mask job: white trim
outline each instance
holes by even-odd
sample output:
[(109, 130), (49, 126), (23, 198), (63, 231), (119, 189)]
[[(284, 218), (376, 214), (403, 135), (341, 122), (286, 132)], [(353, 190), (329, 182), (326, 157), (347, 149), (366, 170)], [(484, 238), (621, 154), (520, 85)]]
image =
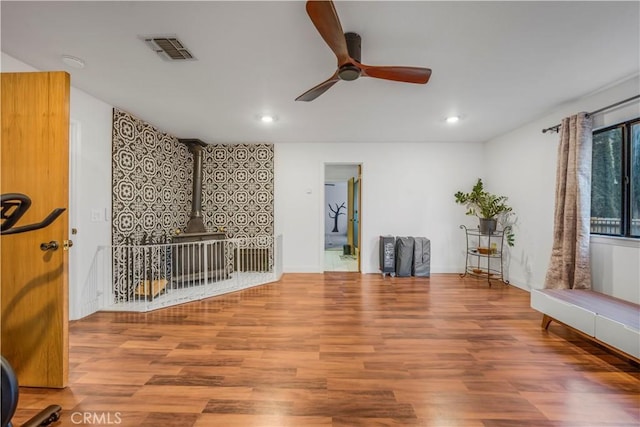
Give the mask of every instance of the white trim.
[(590, 235), (590, 244), (601, 244), (615, 246), (635, 248), (640, 248), (640, 239), (636, 238), (622, 237), (615, 236), (595, 235)]
[[(68, 212), (68, 235), (66, 239), (73, 241), (76, 235), (72, 234), (72, 228), (78, 228), (79, 216), (79, 184), (78, 184), (80, 173), (79, 168), (79, 164), (81, 157), (81, 124), (78, 120), (70, 119), (69, 130), (69, 189)], [(68, 281), (69, 303), (69, 318), (74, 319), (78, 318), (80, 303), (81, 287), (80, 283), (78, 246), (69, 248), (68, 255)]]

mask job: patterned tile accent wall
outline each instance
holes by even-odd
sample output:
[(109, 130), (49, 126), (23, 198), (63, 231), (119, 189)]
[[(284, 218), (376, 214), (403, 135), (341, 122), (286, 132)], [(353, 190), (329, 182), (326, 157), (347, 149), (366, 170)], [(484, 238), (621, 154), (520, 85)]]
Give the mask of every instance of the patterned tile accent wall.
[(130, 244), (140, 244), (145, 234), (155, 241), (166, 237), (171, 231), (185, 226), (190, 212), (189, 203), (191, 199), (191, 176), (192, 170), (191, 155), (185, 145), (178, 142), (177, 138), (159, 131), (150, 125), (124, 111), (113, 109), (112, 166), (112, 241), (113, 245)]
[[(126, 112), (114, 108), (113, 115), (113, 155), (112, 159), (113, 193), (112, 211), (113, 223), (112, 241), (114, 245), (129, 243), (139, 244), (145, 235), (157, 242), (178, 229), (184, 231), (191, 209), (192, 174), (193, 162), (192, 155), (184, 144), (180, 143), (177, 138), (159, 130)], [(228, 237), (253, 237), (273, 235), (274, 214), (273, 169), (274, 150), (272, 144), (237, 144), (231, 145), (217, 144), (206, 146), (203, 155), (203, 183), (202, 206), (203, 220), (207, 231), (215, 231), (223, 229)]]
[(238, 237), (273, 236), (273, 217), (274, 191), (273, 161), (274, 155), (272, 144), (241, 144), (239, 145), (213, 145), (206, 148), (203, 158), (203, 219), (207, 230), (225, 229), (227, 237)]

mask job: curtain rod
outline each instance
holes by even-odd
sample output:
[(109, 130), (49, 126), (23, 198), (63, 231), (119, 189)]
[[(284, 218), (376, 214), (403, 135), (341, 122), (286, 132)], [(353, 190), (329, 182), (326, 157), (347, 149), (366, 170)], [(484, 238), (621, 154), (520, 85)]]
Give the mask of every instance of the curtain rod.
[[(607, 106), (586, 114), (590, 116), (610, 109), (630, 102), (639, 98), (640, 98), (639, 94), (629, 98)], [(554, 132), (558, 132), (561, 124), (557, 124), (559, 125), (552, 126), (542, 130), (542, 133), (546, 133), (551, 131)]]

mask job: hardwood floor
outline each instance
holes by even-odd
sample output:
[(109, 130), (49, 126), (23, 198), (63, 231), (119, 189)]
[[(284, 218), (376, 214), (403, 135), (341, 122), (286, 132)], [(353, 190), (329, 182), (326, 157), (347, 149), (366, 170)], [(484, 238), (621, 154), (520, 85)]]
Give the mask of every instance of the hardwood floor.
[(556, 426), (580, 427), (640, 425), (640, 368), (614, 356), (554, 323), (547, 332), (540, 328), (542, 315), (529, 307), (529, 294), (521, 289), (448, 275), (434, 275), (430, 278), (396, 278), (350, 273), (287, 274), (278, 283), (144, 314), (118, 313), (97, 313), (70, 325), (70, 387), (60, 390), (23, 388), (15, 421), (19, 424), (48, 404), (57, 403), (63, 407), (61, 425), (183, 426), (277, 426), (408, 426), (461, 427)]

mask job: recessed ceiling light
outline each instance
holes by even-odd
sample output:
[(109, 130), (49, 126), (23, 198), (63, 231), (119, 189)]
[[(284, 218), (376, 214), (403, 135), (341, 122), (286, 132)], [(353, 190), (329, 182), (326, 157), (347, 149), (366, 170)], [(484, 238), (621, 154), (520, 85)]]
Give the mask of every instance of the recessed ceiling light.
[(276, 117), (271, 115), (265, 115), (267, 114), (260, 116), (260, 120), (264, 123), (273, 123), (275, 120), (276, 122)]
[(85, 62), (81, 59), (73, 56), (67, 55), (62, 55), (62, 61), (67, 65), (74, 68), (81, 69), (85, 67)]
[(447, 123), (453, 124), (454, 123), (458, 122), (460, 119), (460, 117), (458, 116), (450, 116), (445, 119)]

